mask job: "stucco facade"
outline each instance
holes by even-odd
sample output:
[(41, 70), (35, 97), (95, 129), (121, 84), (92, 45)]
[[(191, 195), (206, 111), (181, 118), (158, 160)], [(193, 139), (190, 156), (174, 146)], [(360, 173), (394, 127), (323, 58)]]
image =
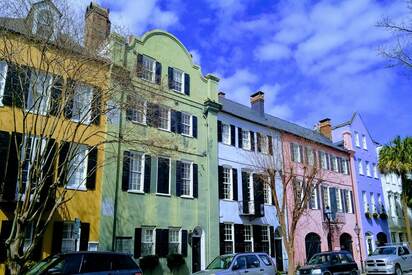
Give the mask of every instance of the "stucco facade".
[[(165, 263), (165, 257), (171, 252), (184, 254), (187, 273), (203, 268), (219, 253), (217, 240), (219, 219), (217, 187), (217, 143), (216, 130), (217, 112), (220, 106), (217, 101), (217, 87), (219, 79), (211, 75), (203, 76), (198, 65), (194, 64), (191, 55), (176, 37), (164, 31), (155, 30), (144, 34), (142, 37), (133, 37), (127, 44), (122, 37), (114, 36), (112, 41), (113, 57), (114, 62), (124, 67), (131, 75), (133, 90), (124, 96), (124, 101), (128, 101), (136, 95), (145, 101), (145, 118), (134, 116), (136, 110), (127, 110), (113, 120), (108, 129), (117, 136), (121, 130), (121, 135), (134, 142), (106, 146), (106, 154), (115, 161), (108, 163), (105, 168), (101, 231), (101, 248), (107, 250), (112, 249), (132, 253), (136, 259), (149, 254), (159, 255), (162, 266), (159, 275), (169, 271)], [(140, 170), (140, 176), (138, 181), (131, 179), (133, 169)], [(182, 73), (182, 82), (176, 87), (176, 75), (173, 70)], [(156, 77), (147, 71), (147, 63), (157, 67), (152, 72)], [(183, 114), (189, 117), (184, 127)], [(138, 168), (130, 164), (139, 161)], [(141, 73), (136, 68), (143, 65)], [(176, 250), (170, 250), (175, 246)]]
[(377, 246), (391, 241), (389, 231), (388, 222), (383, 213), (388, 213), (385, 204), (385, 199), (381, 181), (381, 176), (378, 171), (377, 165), (378, 161), (376, 151), (376, 144), (373, 140), (359, 113), (355, 113), (350, 121), (344, 123), (336, 126), (333, 130), (333, 142), (342, 142), (344, 133), (349, 133), (351, 137), (350, 142), (355, 153), (354, 158), (357, 194), (357, 200), (359, 203), (359, 215), (362, 225), (362, 241), (364, 256), (370, 254)]

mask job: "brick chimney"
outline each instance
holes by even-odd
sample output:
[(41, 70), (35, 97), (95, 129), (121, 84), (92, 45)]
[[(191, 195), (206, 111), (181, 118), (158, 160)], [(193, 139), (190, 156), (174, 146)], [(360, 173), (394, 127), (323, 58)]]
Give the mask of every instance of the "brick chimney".
[(251, 108), (259, 113), (259, 114), (263, 116), (264, 114), (264, 94), (262, 91), (258, 91), (250, 96)]
[(96, 2), (91, 2), (89, 6), (87, 7), (85, 15), (85, 30), (84, 43), (85, 47), (91, 50), (97, 50), (104, 45), (104, 43), (108, 37), (110, 33), (111, 25), (109, 18), (109, 10), (99, 6)]
[(318, 128), (321, 134), (328, 138), (328, 139), (332, 140), (332, 132), (331, 119), (327, 118), (320, 120), (319, 123)]

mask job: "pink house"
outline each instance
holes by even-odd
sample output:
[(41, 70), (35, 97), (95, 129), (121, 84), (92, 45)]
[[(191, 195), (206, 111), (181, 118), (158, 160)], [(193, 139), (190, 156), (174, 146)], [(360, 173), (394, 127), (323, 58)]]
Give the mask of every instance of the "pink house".
[[(331, 250), (348, 250), (352, 252), (355, 260), (360, 263), (361, 259), (359, 241), (360, 225), (355, 197), (357, 197), (353, 173), (354, 169), (352, 151), (343, 144), (334, 144), (331, 140), (331, 127), (329, 118), (319, 122), (318, 131), (306, 129), (291, 134), (286, 132), (282, 132), (284, 171), (289, 171), (292, 166), (297, 181), (302, 178), (304, 166), (310, 167), (315, 166), (319, 169), (316, 178), (321, 182), (313, 193), (307, 210), (298, 223), (295, 238), (295, 263), (302, 266), (314, 253)], [(288, 214), (291, 218), (291, 209), (293, 209), (293, 191), (291, 187), (287, 193), (289, 209)]]

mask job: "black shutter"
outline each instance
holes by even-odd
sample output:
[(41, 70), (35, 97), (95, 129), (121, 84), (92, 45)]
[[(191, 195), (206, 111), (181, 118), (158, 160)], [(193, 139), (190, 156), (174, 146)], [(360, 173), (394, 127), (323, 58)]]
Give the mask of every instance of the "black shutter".
[(168, 238), (169, 230), (167, 229), (156, 229), (156, 235), (155, 250), (155, 254), (160, 257), (166, 257), (168, 254)]
[(13, 106), (20, 108), (24, 107), (24, 100), (26, 100), (30, 83), (30, 76), (31, 72), (27, 67), (23, 66), (19, 66), (9, 62), (8, 67), (8, 72), (6, 78), (3, 100), (3, 104), (7, 106)]
[(245, 252), (244, 232), (244, 225), (242, 224), (234, 224), (234, 235), (235, 249), (235, 253), (238, 253)]
[(99, 89), (95, 87), (93, 90), (93, 97), (91, 107), (91, 123), (97, 125), (101, 124), (100, 123), (101, 114), (102, 108), (101, 106), (102, 102), (102, 90)]
[(219, 120), (218, 119), (217, 125), (218, 141), (218, 142), (222, 142), (222, 122)]
[(129, 188), (129, 180), (130, 162), (130, 152), (128, 151), (124, 151), (123, 154), (123, 160), (122, 179), (122, 191), (127, 191)]
[(176, 112), (176, 127), (177, 125), (176, 132), (179, 134), (183, 133), (182, 132), (182, 113), (180, 112)]
[(261, 152), (261, 134), (259, 133), (257, 133), (257, 151), (260, 152)]
[(54, 203), (51, 199), (54, 199), (54, 193), (52, 197), (48, 197), (48, 194), (53, 183), (54, 179), (55, 168), (54, 163), (56, 151), (56, 146), (57, 146), (54, 139), (50, 139), (48, 140), (47, 141), (47, 152), (45, 155), (46, 159), (45, 161), (45, 165), (43, 165), (42, 170), (45, 180), (45, 185), (40, 192), (41, 201), (46, 201), (47, 199), (51, 200), (50, 202)]
[(174, 89), (173, 74), (173, 69), (172, 67), (168, 67), (168, 85), (169, 89)]
[(298, 147), (300, 154), (300, 158), (299, 162), (302, 163), (303, 163), (304, 159), (303, 145), (302, 147), (302, 145), (298, 145)]
[(8, 158), (10, 141), (10, 135), (8, 132), (0, 131), (0, 157), (0, 168), (0, 196), (2, 193), (3, 189), (4, 179), (6, 174), (6, 170), (8, 162)]
[(184, 92), (186, 95), (190, 95), (190, 75), (186, 73), (184, 75)]
[(270, 231), (270, 240), (269, 238), (270, 244), (270, 253), (271, 257), (275, 257), (276, 256), (275, 249), (275, 238), (274, 227), (272, 226), (269, 227)]
[(134, 105), (133, 102), (133, 101), (132, 97), (128, 95), (127, 98), (127, 103), (128, 105), (126, 111), (126, 120), (131, 121), (133, 120), (133, 114), (134, 110), (132, 106), (129, 105)]
[(322, 209), (321, 203), (320, 192), (321, 194), (320, 189), (320, 185), (318, 185), (316, 186), (317, 192), (317, 199), (316, 197), (318, 205), (318, 209)]
[(198, 123), (197, 118), (196, 116), (192, 116), (192, 120), (193, 132), (192, 134), (194, 138), (197, 138), (198, 136)]
[(256, 174), (253, 174), (254, 197), (255, 212), (255, 216), (259, 217), (263, 217), (264, 215), (264, 183), (260, 175)]
[(4, 220), (2, 221), (1, 222), (0, 241), (0, 263), (4, 263), (7, 258), (7, 254), (6, 245), (5, 243), (9, 236), (11, 232), (12, 228), (12, 224), (13, 224), (11, 220)]
[(268, 145), (269, 150), (269, 154), (272, 155), (273, 155), (273, 146), (272, 141), (273, 143), (272, 138), (272, 136), (267, 136), (268, 138), (269, 147)]
[(222, 255), (226, 254), (225, 251), (224, 233), (224, 223), (219, 223), (219, 232), (220, 248), (220, 255)]
[(182, 162), (180, 161), (176, 161), (176, 196), (181, 196), (182, 192)]
[(156, 62), (155, 75), (155, 80), (156, 84), (161, 84), (161, 78), (162, 70), (162, 66), (160, 62)]
[(197, 164), (193, 164), (193, 196), (194, 198), (198, 198), (198, 166)]
[(137, 54), (137, 62), (136, 71), (137, 77), (141, 78), (143, 75), (143, 55), (141, 54)]
[(4, 200), (9, 201), (15, 201), (16, 197), (18, 169), (18, 153), (16, 147), (20, 146), (22, 142), (22, 135), (18, 133), (13, 133), (11, 137), (10, 145), (9, 149), (8, 162), (5, 179), (3, 189), (3, 194), (2, 196)]
[(188, 243), (188, 234), (187, 230), (182, 230), (182, 243), (181, 252), (182, 256), (187, 257)]
[(146, 154), (144, 156), (145, 160), (144, 173), (144, 192), (146, 193), (150, 193), (151, 174), (151, 156)]
[(51, 115), (56, 116), (60, 114), (60, 109), (61, 99), (63, 87), (63, 81), (62, 77), (58, 76), (55, 76), (55, 79), (53, 85), (51, 89), (50, 100), (50, 109), (49, 111)]
[(233, 168), (232, 169), (233, 186), (233, 200), (237, 201), (238, 199), (238, 176), (237, 169)]
[(97, 164), (97, 160), (98, 150), (95, 146), (95, 148), (90, 149), (87, 158), (88, 158), (87, 169), (87, 175), (86, 188), (90, 190), (94, 190), (96, 185)]
[(251, 131), (250, 130), (251, 144), (251, 151), (255, 151), (255, 133)]
[(169, 159), (159, 157), (158, 160), (158, 176), (157, 191), (158, 193), (169, 194), (169, 172), (170, 166)]
[(223, 170), (224, 170), (223, 166), (218, 166), (218, 181), (219, 195), (219, 199), (223, 199), (224, 197), (223, 179)]
[(159, 106), (155, 104), (151, 103), (147, 103), (147, 116), (146, 121), (147, 119), (147, 124), (152, 127), (158, 127), (159, 123), (159, 114), (160, 116)]
[(141, 255), (141, 238), (142, 232), (141, 228), (135, 228), (134, 245), (134, 258), (138, 259)]
[(69, 166), (69, 162), (70, 147), (70, 143), (68, 142), (62, 142), (60, 145), (59, 154), (58, 175), (59, 175), (58, 182), (59, 186), (63, 186), (67, 183), (68, 179), (67, 178)]
[(76, 83), (72, 80), (68, 79), (70, 80), (67, 80), (67, 85), (66, 87), (64, 103), (65, 103), (64, 108), (64, 115), (67, 119), (71, 119), (73, 114), (73, 106), (75, 90)]
[(81, 225), (80, 244), (79, 249), (80, 247), (80, 251), (86, 251), (88, 250), (88, 246), (90, 230), (90, 224), (88, 223), (81, 223)]
[(238, 146), (239, 148), (243, 148), (243, 142), (242, 138), (243, 136), (242, 132), (243, 134), (242, 130), (243, 132), (242, 128), (238, 128)]
[(173, 110), (171, 110), (171, 132), (172, 132), (176, 133), (177, 131), (177, 111)]
[(250, 174), (247, 172), (243, 171), (241, 172), (242, 176), (242, 196), (243, 203), (242, 201), (243, 207), (243, 213), (247, 214), (249, 211), (248, 202), (250, 201), (249, 186)]
[(253, 225), (253, 236), (254, 252), (262, 252), (262, 227), (259, 225)]
[(294, 146), (296, 146), (292, 143), (290, 143), (290, 151), (291, 161), (295, 162), (293, 161), (295, 161), (294, 150)]
[(235, 133), (236, 131), (236, 127), (234, 125), (230, 125), (231, 133), (231, 145), (234, 146), (235, 146), (236, 138), (235, 139), (236, 133)]
[(344, 213), (348, 213), (347, 209), (346, 200), (346, 194), (347, 190), (342, 190), (341, 188), (340, 192), (342, 207), (342, 212)]
[(329, 192), (331, 205), (330, 208), (331, 206), (330, 210), (333, 212), (331, 213), (335, 213), (337, 212), (337, 208), (336, 193), (336, 188), (329, 188)]
[(34, 248), (32, 254), (31, 259), (35, 261), (40, 261), (42, 259), (43, 241), (43, 237), (44, 237), (43, 235), (39, 237), (37, 243)]
[(62, 241), (63, 233), (63, 225), (64, 223), (60, 221), (57, 221), (53, 223), (53, 228), (52, 243), (51, 254), (56, 254), (61, 252)]

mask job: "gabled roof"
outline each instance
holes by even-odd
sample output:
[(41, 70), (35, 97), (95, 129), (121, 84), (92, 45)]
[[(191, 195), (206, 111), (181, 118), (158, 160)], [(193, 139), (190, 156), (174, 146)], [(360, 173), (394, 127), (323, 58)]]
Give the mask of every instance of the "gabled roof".
[(337, 125), (333, 127), (332, 126), (332, 130), (346, 126), (352, 125), (353, 122), (356, 117), (357, 116), (358, 116), (365, 128), (368, 134), (372, 141), (373, 142), (377, 145), (380, 145), (380, 142), (376, 141), (372, 136), (369, 131), (368, 127), (366, 127), (366, 125), (363, 120), (362, 117), (359, 112), (354, 112), (352, 115), (351, 119), (347, 121)]
[(324, 136), (318, 132), (314, 130), (306, 128), (271, 115), (265, 113), (264, 116), (260, 115), (259, 112), (253, 110), (249, 107), (231, 100), (223, 97), (219, 97), (219, 103), (222, 104), (222, 112), (227, 113), (248, 121), (272, 128), (295, 135), (333, 148), (342, 151), (348, 151), (343, 148), (335, 144), (329, 139)]
[(357, 112), (354, 112), (352, 115), (351, 119), (347, 121), (334, 126), (334, 127), (331, 128), (334, 129), (335, 129), (350, 125), (351, 125), (353, 121), (357, 114)]

